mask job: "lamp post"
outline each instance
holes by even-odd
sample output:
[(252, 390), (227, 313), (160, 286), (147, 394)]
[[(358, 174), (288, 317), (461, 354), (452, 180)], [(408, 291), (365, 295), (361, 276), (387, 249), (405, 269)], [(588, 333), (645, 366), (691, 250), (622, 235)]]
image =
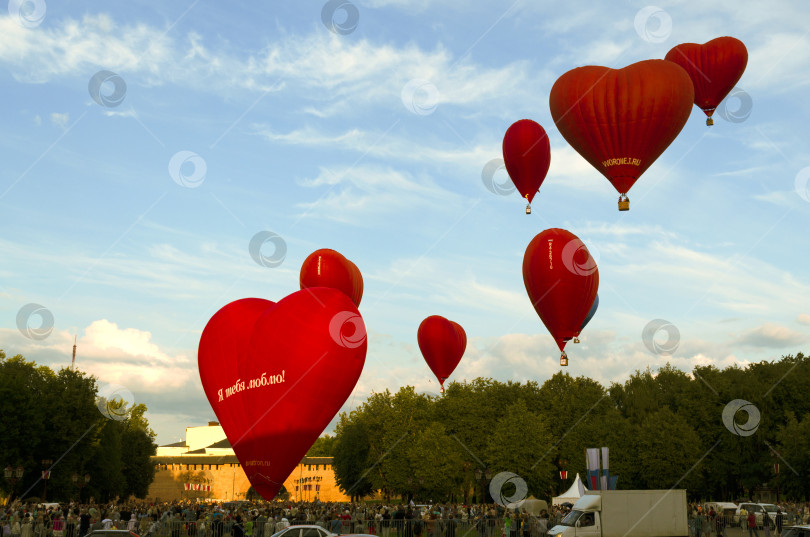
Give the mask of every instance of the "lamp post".
[(43, 470), (42, 473), (42, 478), (44, 482), (43, 487), (43, 495), (42, 499), (43, 503), (46, 502), (47, 482), (50, 477), (50, 468), (53, 463), (53, 461), (49, 459), (44, 459), (41, 461)]
[(18, 466), (15, 468), (9, 465), (4, 470), (4, 475), (5, 479), (9, 481), (11, 485), (11, 489), (9, 497), (9, 503), (13, 497), (14, 488), (16, 484), (22, 477), (24, 473), (24, 469), (22, 466)]
[(481, 468), (477, 468), (475, 471), (476, 480), (477, 479), (481, 485), (482, 492), (481, 503), (486, 505), (486, 495), (485, 486), (487, 482), (491, 480), (492, 476), (491, 470), (487, 467), (483, 472)]
[(81, 504), (81, 491), (83, 487), (89, 483), (90, 479), (90, 475), (88, 474), (81, 476), (77, 474), (73, 474), (72, 479), (73, 483), (78, 487), (78, 503)]
[(568, 473), (567, 469), (568, 461), (567, 459), (562, 459), (558, 461), (560, 469), (560, 473), (561, 485), (562, 485), (560, 493), (562, 493), (564, 488)]
[(779, 501), (779, 463), (777, 457), (777, 453), (771, 450), (771, 455), (774, 461), (774, 471), (776, 478), (776, 502), (778, 505)]

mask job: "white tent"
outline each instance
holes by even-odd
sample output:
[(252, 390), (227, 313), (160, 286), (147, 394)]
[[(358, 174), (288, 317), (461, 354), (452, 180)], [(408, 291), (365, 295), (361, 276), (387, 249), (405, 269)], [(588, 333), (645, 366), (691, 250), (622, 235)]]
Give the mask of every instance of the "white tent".
[(526, 499), (519, 502), (519, 508), (526, 511), (529, 514), (533, 516), (539, 516), (543, 510), (548, 511), (548, 505), (546, 501), (537, 499), (533, 496)]
[(576, 475), (575, 480), (571, 487), (564, 493), (557, 497), (552, 498), (552, 505), (560, 505), (564, 503), (574, 503), (588, 490), (584, 485), (578, 473)]

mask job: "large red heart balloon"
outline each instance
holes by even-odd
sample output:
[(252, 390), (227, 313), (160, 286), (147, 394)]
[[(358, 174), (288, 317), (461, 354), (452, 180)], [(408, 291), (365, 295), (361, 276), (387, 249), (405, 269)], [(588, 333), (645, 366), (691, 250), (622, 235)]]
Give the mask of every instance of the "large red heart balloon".
[(219, 398), (218, 392), (222, 387), (222, 379), (237, 379), (239, 375), (238, 364), (240, 356), (246, 356), (250, 347), (250, 340), (256, 321), (268, 308), (274, 306), (274, 302), (257, 298), (245, 298), (229, 303), (214, 314), (207, 324), (201, 335), (198, 352), (198, 368), (202, 384), (207, 397), (227, 437), (231, 439), (238, 438), (237, 433), (240, 429), (234, 426), (243, 418), (245, 411), (242, 397)]
[(466, 348), (466, 333), (460, 325), (436, 314), (423, 320), (418, 329), (417, 335), (418, 345), (423, 356), (432, 371), (439, 381), (442, 393), (444, 391), (443, 384), (456, 368), (462, 357)]
[(554, 339), (562, 353), (561, 364), (567, 366), (567, 357), (564, 351), (565, 344), (579, 333), (598, 292), (599, 276), (595, 261), (582, 241), (567, 230), (556, 228), (546, 230), (535, 236), (526, 249), (523, 262), (523, 278), (526, 289), (535, 310)]
[(362, 275), (356, 265), (337, 251), (329, 249), (319, 249), (308, 256), (302, 265), (300, 273), (300, 289), (312, 287), (329, 287), (337, 289), (345, 293), (351, 298), (355, 305), (359, 307), (363, 292), (363, 280)]
[[(546, 176), (550, 165), (550, 146), (547, 134), (541, 125), (529, 119), (522, 119), (512, 124), (506, 132), (502, 144), (504, 163), (510, 177), (521, 195), (530, 203), (540, 187)], [(525, 211), (530, 214), (530, 204)]]
[[(201, 369), (211, 366), (200, 363), (202, 378), (213, 386), (205, 386), (206, 394), (214, 393), (218, 404), (227, 403), (232, 399), (244, 409), (241, 415), (217, 414), (245, 473), (256, 491), (268, 501), (275, 496), (283, 483), (336, 414), (351, 393), (362, 371), (367, 347), (365, 327), (357, 308), (345, 293), (329, 288), (315, 287), (294, 293), (265, 309), (255, 321), (246, 352), (236, 355), (236, 375), (231, 367), (224, 369), (232, 376), (204, 374)], [(201, 348), (200, 355), (212, 352)]]
[(560, 132), (572, 147), (609, 180), (620, 194), (620, 210), (627, 210), (630, 206), (621, 204), (634, 183), (653, 163), (674, 140), (688, 119), (694, 97), (694, 90), (690, 78), (682, 68), (666, 60), (646, 60), (618, 69), (595, 66), (579, 67), (565, 73), (554, 84), (550, 93), (550, 107), (552, 116)]
[(694, 43), (685, 43), (677, 45), (666, 54), (665, 59), (682, 67), (688, 74), (693, 84), (695, 94), (694, 103), (708, 116), (707, 125), (713, 125), (711, 117), (716, 108), (734, 87), (741, 77), (747, 65), (748, 55), (745, 45), (738, 39), (726, 36), (714, 39), (702, 45)]

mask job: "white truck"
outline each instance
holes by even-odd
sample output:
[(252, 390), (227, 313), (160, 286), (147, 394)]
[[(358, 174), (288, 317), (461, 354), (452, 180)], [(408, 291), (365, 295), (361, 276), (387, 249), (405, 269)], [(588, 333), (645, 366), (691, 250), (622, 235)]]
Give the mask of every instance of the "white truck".
[(573, 506), (571, 511), (560, 523), (547, 532), (550, 537), (689, 537), (687, 513), (686, 491), (680, 488), (671, 490), (629, 490), (587, 491)]

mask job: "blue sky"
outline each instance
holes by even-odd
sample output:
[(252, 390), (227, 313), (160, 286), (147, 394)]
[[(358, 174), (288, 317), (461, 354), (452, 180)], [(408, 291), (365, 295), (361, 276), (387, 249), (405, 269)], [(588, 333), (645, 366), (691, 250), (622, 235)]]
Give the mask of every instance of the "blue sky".
[[(353, 1), (356, 21), (337, 9), (334, 22), (355, 27), (332, 32), (324, 22), (323, 2), (54, 2), (13, 0), (0, 16), (0, 157), (4, 164), (0, 182), (0, 349), (54, 366), (69, 364), (74, 335), (78, 335), (78, 367), (131, 391), (133, 400), (146, 403), (160, 443), (175, 441), (185, 428), (215, 418), (202, 392), (195, 364), (198, 338), (210, 315), (229, 301), (251, 296), (277, 300), (297, 290), (300, 264), (316, 248), (335, 248), (358, 265), (366, 282), (361, 310), (370, 336), (365, 370), (345, 409), (358, 404), (372, 391), (414, 384), (420, 392), (438, 393), (438, 386), (415, 344), (420, 320), (437, 313), (461, 324), (469, 335), (467, 353), (451, 379), (545, 380), (560, 369), (557, 347), (530, 305), (521, 277), (524, 248), (543, 229), (562, 226), (581, 237), (596, 257), (600, 272), (600, 307), (578, 345), (569, 344), (569, 374), (590, 376), (607, 385), (645, 367), (744, 364), (808, 350), (810, 322), (807, 234), (810, 222), (810, 99), (810, 7), (804, 1), (732, 2), (490, 2), (407, 0)], [(547, 97), (554, 80), (569, 69), (586, 64), (619, 68), (647, 58), (661, 58), (677, 43), (706, 41), (725, 34), (742, 39), (749, 51), (749, 65), (738, 84), (742, 97), (726, 99), (726, 116), (709, 129), (696, 107), (682, 133), (630, 191), (631, 211), (618, 213), (614, 188), (565, 143), (551, 120)], [(522, 117), (536, 120), (550, 133), (552, 167), (528, 217), (519, 194), (498, 195), (485, 188), (481, 169), (500, 155), (503, 133)], [(653, 355), (642, 342), (642, 329), (655, 318), (677, 326), (681, 340), (672, 356)], [(260, 266), (247, 249), (252, 237), (263, 230), (279, 234), (288, 249), (279, 267)], [(53, 314), (53, 331), (44, 339), (25, 338), (16, 325), (19, 310), (34, 302)], [(107, 81), (91, 96), (90, 80), (102, 70)], [(116, 88), (122, 101), (103, 104)], [(492, 180), (509, 181), (502, 168)]]

